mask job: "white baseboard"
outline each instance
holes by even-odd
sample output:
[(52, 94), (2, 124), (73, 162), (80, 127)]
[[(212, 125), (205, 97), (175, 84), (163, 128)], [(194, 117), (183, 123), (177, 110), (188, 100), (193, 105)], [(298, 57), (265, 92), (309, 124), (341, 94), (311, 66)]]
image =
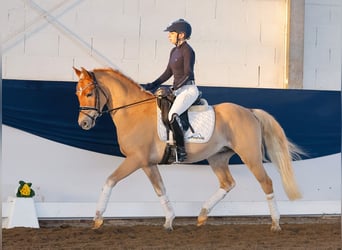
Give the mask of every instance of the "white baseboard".
[[(77, 218), (93, 218), (95, 211), (96, 203), (90, 202), (35, 202), (38, 219), (54, 219)], [(278, 201), (278, 207), (281, 215), (334, 215), (341, 214), (341, 201), (336, 200), (334, 201)], [(164, 215), (159, 202), (110, 202), (104, 215), (106, 217), (126, 218), (149, 217), (163, 217)], [(268, 206), (266, 202), (229, 202), (221, 201), (211, 212), (210, 216), (260, 216), (269, 215)], [(172, 202), (176, 215), (180, 217), (196, 217), (200, 211), (202, 202)], [(9, 203), (5, 201), (2, 205), (2, 217), (5, 218), (9, 216)]]

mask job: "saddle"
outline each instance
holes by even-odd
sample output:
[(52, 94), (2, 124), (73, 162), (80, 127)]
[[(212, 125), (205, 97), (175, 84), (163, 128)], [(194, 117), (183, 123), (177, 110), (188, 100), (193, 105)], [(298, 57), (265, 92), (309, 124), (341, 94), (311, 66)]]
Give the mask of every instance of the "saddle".
[[(157, 104), (161, 112), (161, 116), (163, 124), (164, 124), (167, 129), (167, 131), (171, 130), (171, 126), (168, 119), (168, 114), (176, 97), (173, 93), (171, 89), (168, 87), (161, 87), (156, 90), (154, 94), (157, 98)], [(189, 119), (188, 110), (187, 110), (179, 116), (181, 123), (183, 131), (184, 132), (186, 132), (190, 127), (190, 129), (194, 134), (194, 130), (191, 125), (189, 121)], [(203, 105), (202, 100), (202, 92), (199, 92), (198, 98), (195, 101), (191, 106), (196, 105)]]
[[(166, 129), (166, 141), (167, 141), (162, 160), (158, 164), (171, 164), (177, 162), (176, 148), (174, 143), (169, 144), (169, 135), (171, 130), (171, 126), (168, 118), (168, 114), (173, 104), (176, 97), (175, 96), (170, 88), (166, 87), (161, 87), (156, 90), (154, 94), (157, 98), (157, 104), (159, 108), (160, 112), (161, 120)], [(202, 94), (200, 91), (199, 96), (193, 104), (184, 113), (180, 115), (181, 127), (183, 130), (184, 134), (190, 129), (192, 134), (196, 133), (190, 123), (188, 110), (195, 106), (198, 108), (201, 105), (207, 105), (207, 102), (201, 98)]]

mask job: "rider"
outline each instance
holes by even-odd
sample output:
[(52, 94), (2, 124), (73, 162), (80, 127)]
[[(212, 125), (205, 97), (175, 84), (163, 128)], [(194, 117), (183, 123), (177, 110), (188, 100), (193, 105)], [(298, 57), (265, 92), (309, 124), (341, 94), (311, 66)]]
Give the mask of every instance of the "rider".
[(178, 159), (180, 162), (185, 160), (187, 156), (185, 149), (184, 137), (183, 130), (180, 124), (179, 116), (184, 112), (195, 102), (198, 97), (199, 93), (198, 89), (194, 81), (194, 73), (195, 53), (191, 46), (187, 42), (186, 40), (190, 39), (192, 29), (190, 24), (183, 19), (180, 19), (175, 21), (164, 30), (169, 32), (168, 37), (170, 42), (176, 46), (171, 50), (168, 64), (165, 71), (161, 76), (151, 83), (146, 84), (145, 89), (148, 90), (154, 90), (169, 79), (173, 75), (174, 79), (172, 89), (176, 97), (172, 106), (169, 112), (168, 117), (176, 142)]

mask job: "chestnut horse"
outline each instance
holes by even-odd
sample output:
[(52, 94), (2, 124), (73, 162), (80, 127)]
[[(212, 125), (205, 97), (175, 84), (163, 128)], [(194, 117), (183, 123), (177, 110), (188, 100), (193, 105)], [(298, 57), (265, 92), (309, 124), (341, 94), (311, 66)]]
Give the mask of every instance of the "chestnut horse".
[[(103, 223), (103, 216), (113, 188), (118, 182), (131, 174), (141, 167), (152, 184), (161, 204), (165, 214), (165, 229), (172, 230), (172, 224), (175, 217), (173, 208), (168, 198), (158, 166), (163, 156), (166, 143), (158, 137), (157, 128), (157, 107), (155, 96), (150, 92), (143, 89), (140, 85), (116, 70), (110, 69), (96, 69), (89, 71), (83, 68), (79, 69), (73, 68), (79, 79), (76, 89), (76, 94), (79, 100), (80, 108), (78, 123), (83, 129), (88, 130), (95, 126), (96, 119), (104, 112), (109, 112), (117, 129), (117, 137), (121, 152), (125, 155), (125, 159), (106, 180), (99, 198), (94, 219), (94, 229), (100, 228)], [(205, 143), (186, 143), (186, 150), (188, 154), (185, 163), (197, 162), (206, 159), (218, 179), (220, 187), (203, 205), (197, 220), (197, 226), (204, 225), (210, 212), (217, 203), (222, 200), (231, 189), (236, 185), (228, 166), (228, 162), (232, 155), (237, 154), (253, 174), (259, 183), (266, 196), (272, 220), (271, 231), (277, 231), (281, 230), (279, 223), (280, 216), (274, 195), (272, 181), (264, 169), (263, 162), (266, 151), (268, 159), (277, 167), (281, 176), (284, 189), (289, 199), (293, 200), (301, 197), (294, 176), (291, 160), (302, 152), (288, 140), (281, 126), (271, 115), (261, 109), (248, 109), (232, 103), (221, 103), (213, 107), (215, 114), (215, 125), (212, 137)], [(102, 110), (106, 104), (107, 110)]]

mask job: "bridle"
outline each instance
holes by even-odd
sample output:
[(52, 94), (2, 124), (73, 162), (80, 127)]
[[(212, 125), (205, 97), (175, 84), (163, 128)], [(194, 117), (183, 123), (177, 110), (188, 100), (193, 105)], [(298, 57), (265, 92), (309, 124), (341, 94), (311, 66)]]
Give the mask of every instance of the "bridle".
[[(81, 92), (88, 88), (92, 86), (94, 86), (95, 96), (95, 105), (94, 107), (86, 106), (80, 106), (79, 108), (79, 112), (82, 113), (87, 116), (94, 122), (98, 117), (102, 116), (103, 112), (102, 110), (101, 112), (100, 101), (100, 90), (106, 99), (106, 103), (108, 100), (108, 98), (106, 94), (102, 88), (99, 85), (93, 72), (88, 72), (90, 75), (92, 79), (92, 82), (87, 85), (83, 88), (78, 89), (76, 92)], [(86, 112), (84, 111), (91, 111), (89, 110), (96, 111), (96, 112), (93, 116), (89, 114)]]
[[(92, 78), (92, 82), (87, 85), (83, 88), (77, 90), (77, 92), (81, 92), (88, 88), (89, 87), (94, 85), (95, 95), (95, 105), (94, 107), (86, 106), (80, 106), (79, 108), (79, 112), (82, 113), (87, 116), (95, 123), (95, 122), (97, 118), (102, 116), (102, 114), (106, 113), (110, 113), (117, 110), (130, 107), (139, 104), (153, 100), (157, 98), (156, 96), (129, 104), (128, 104), (114, 108), (105, 110), (101, 110), (100, 101), (100, 92), (104, 95), (106, 99), (106, 103), (107, 103), (109, 98), (108, 97), (105, 92), (99, 85), (95, 76), (94, 72), (88, 72)], [(91, 116), (86, 112), (84, 111), (88, 111), (91, 110), (96, 111), (95, 115)]]

